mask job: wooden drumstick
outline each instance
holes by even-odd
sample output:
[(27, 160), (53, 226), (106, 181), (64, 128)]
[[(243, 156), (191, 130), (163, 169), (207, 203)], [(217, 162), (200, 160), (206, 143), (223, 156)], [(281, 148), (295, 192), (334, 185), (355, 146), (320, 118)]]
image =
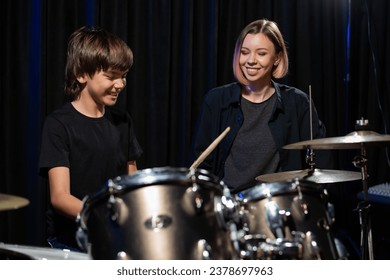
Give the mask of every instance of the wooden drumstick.
[(226, 135), (230, 130), (230, 127), (227, 127), (209, 146), (194, 162), (191, 166), (190, 169), (194, 169), (198, 167), (204, 160), (215, 148), (219, 143)]

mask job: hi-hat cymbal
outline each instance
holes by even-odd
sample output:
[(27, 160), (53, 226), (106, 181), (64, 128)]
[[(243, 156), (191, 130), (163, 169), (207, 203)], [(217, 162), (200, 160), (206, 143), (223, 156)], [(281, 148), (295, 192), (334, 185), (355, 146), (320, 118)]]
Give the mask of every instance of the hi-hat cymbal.
[(266, 174), (256, 177), (256, 181), (269, 182), (288, 181), (292, 180), (297, 179), (314, 183), (320, 184), (337, 183), (342, 182), (360, 180), (362, 175), (358, 172), (348, 171), (331, 170), (315, 169), (314, 170), (308, 169), (304, 169), (306, 170), (301, 170), (281, 172), (278, 173)]
[(341, 137), (337, 137), (323, 138), (311, 140), (303, 141), (283, 146), (284, 149), (361, 149), (361, 144), (374, 145), (390, 145), (390, 135), (382, 135), (372, 131), (363, 130), (361, 131), (357, 131), (350, 133), (345, 136)]
[(0, 211), (6, 210), (10, 210), (17, 209), (21, 207), (23, 207), (29, 204), (29, 201), (26, 199), (21, 197), (5, 194), (0, 194)]

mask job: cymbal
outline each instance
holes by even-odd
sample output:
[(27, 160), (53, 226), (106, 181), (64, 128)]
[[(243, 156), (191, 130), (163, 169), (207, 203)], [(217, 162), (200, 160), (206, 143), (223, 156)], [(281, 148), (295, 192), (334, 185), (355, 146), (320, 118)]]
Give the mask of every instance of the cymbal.
[(29, 200), (26, 199), (21, 197), (5, 194), (0, 194), (0, 211), (6, 210), (10, 210), (17, 209), (21, 207), (23, 207), (29, 204)]
[(390, 145), (390, 135), (382, 135), (372, 131), (364, 130), (359, 131), (355, 131), (346, 135), (347, 136), (337, 137), (322, 138), (311, 140), (303, 141), (283, 146), (284, 149), (348, 149), (361, 149), (361, 144), (374, 145)]
[(304, 170), (288, 171), (262, 175), (255, 178), (258, 181), (266, 182), (270, 182), (287, 181), (297, 179), (314, 183), (321, 184), (334, 183), (359, 180), (361, 179), (361, 173), (358, 172), (348, 171), (331, 170), (315, 169), (313, 170), (309, 169)]

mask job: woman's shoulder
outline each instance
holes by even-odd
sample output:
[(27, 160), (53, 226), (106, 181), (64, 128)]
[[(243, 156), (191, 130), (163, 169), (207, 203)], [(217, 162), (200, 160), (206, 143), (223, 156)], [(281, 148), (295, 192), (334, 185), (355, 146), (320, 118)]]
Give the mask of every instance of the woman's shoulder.
[(281, 98), (287, 98), (302, 99), (306, 100), (308, 99), (308, 95), (302, 90), (296, 87), (285, 84), (278, 83), (274, 83), (275, 86), (280, 94)]
[(240, 98), (241, 87), (239, 83), (235, 82), (227, 84), (226, 84), (212, 88), (206, 95), (206, 99), (211, 100), (220, 100), (231, 101), (231, 100), (235, 101)]
[(218, 86), (215, 87), (210, 90), (209, 93), (217, 93), (234, 92), (240, 92), (241, 88), (241, 85), (237, 82), (234, 82), (230, 83)]

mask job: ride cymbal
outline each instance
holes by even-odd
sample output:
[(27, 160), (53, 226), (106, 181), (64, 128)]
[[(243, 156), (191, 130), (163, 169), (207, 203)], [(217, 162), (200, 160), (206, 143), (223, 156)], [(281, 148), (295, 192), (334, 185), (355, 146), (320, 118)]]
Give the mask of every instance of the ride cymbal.
[(25, 206), (29, 204), (29, 200), (26, 199), (21, 197), (5, 194), (0, 194), (0, 211), (17, 209)]
[(288, 181), (292, 180), (297, 179), (314, 183), (320, 184), (337, 183), (342, 182), (360, 180), (362, 175), (358, 172), (348, 171), (331, 170), (315, 169), (314, 170), (308, 169), (304, 169), (306, 170), (301, 170), (281, 172), (269, 174), (266, 174), (256, 177), (256, 181), (269, 182)]
[(283, 146), (284, 149), (361, 149), (361, 144), (374, 145), (390, 145), (390, 135), (382, 135), (372, 131), (364, 130), (359, 131), (355, 131), (346, 135), (347, 136), (338, 137), (322, 138), (311, 140), (303, 141)]

